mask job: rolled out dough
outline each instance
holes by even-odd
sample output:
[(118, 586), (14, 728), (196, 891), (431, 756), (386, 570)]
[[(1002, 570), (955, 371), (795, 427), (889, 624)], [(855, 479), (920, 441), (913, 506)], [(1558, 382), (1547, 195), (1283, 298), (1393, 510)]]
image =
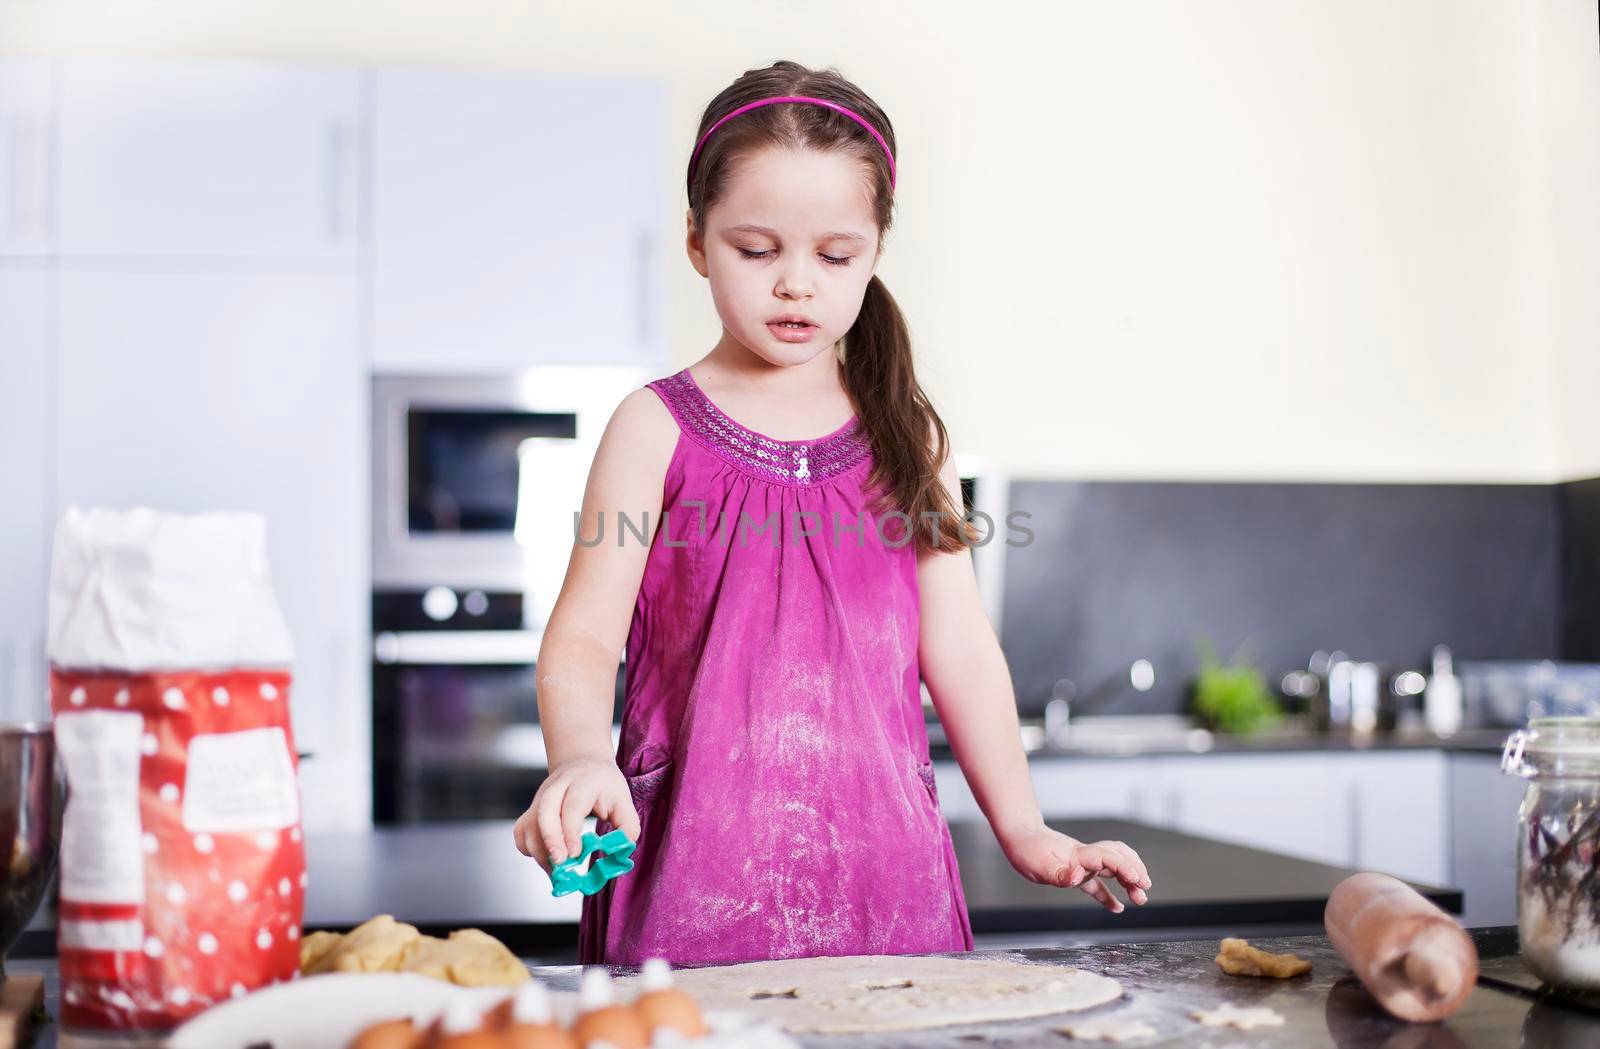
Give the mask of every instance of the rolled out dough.
[[(1074, 968), (991, 959), (901, 956), (859, 956), (793, 959), (674, 971), (675, 986), (696, 997), (704, 1008), (753, 1013), (797, 1034), (861, 1034), (1030, 1018), (1087, 1009), (1120, 998), (1122, 989), (1116, 980)], [(637, 977), (619, 980), (619, 991)]]

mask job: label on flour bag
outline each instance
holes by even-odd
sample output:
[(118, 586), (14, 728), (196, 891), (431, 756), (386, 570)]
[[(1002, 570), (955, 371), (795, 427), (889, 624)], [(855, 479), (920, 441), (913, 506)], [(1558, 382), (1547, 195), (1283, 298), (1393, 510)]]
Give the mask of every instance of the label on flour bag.
[(62, 1025), (85, 1030), (155, 1031), (168, 1029), (209, 1006), (297, 975), (305, 877), (296, 758), (288, 710), (290, 675), (285, 671), (182, 671), (141, 674), (51, 668), (51, 705), (68, 788), (62, 843), (59, 941)]
[(298, 795), (293, 760), (283, 728), (273, 727), (222, 734), (196, 735), (190, 740), (183, 798), (183, 825), (187, 831), (235, 832), (285, 828), (299, 821)]
[(53, 721), (56, 746), (72, 790), (72, 804), (64, 814), (60, 861), (60, 896), (80, 903), (138, 905), (144, 898), (143, 858), (139, 846), (142, 834), (139, 796), (140, 748), (144, 718), (138, 713), (122, 711), (63, 712)]

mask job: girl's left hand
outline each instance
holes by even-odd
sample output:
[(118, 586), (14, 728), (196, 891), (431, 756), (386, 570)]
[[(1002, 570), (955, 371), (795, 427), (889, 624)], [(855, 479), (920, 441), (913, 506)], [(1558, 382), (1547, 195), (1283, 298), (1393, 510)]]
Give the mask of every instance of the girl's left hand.
[(1080, 888), (1113, 913), (1119, 913), (1125, 908), (1101, 879), (1114, 879), (1122, 885), (1129, 899), (1137, 905), (1144, 905), (1151, 882), (1143, 864), (1135, 851), (1120, 841), (1103, 841), (1085, 844), (1045, 826), (1023, 833), (1003, 844), (1008, 860), (1019, 873), (1036, 883)]

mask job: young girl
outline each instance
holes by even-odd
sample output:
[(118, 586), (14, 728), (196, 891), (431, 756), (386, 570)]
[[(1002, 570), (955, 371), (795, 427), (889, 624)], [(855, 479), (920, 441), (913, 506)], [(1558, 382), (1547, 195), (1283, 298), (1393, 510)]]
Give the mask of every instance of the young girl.
[[(576, 853), (584, 819), (592, 814), (636, 841), (635, 868), (583, 902), (579, 949), (583, 963), (718, 963), (786, 957), (969, 950), (973, 940), (951, 840), (936, 799), (918, 683), (925, 680), (959, 762), (1011, 865), (1034, 882), (1081, 888), (1114, 912), (1123, 908), (1101, 879), (1116, 879), (1137, 904), (1152, 884), (1135, 852), (1119, 842), (1081, 843), (1044, 826), (1028, 773), (1007, 666), (977, 594), (960, 491), (945, 428), (915, 378), (907, 324), (875, 271), (890, 224), (896, 175), (893, 129), (880, 107), (842, 76), (784, 61), (743, 75), (707, 105), (688, 167), (688, 256), (708, 285), (724, 330), (717, 345), (696, 364), (630, 394), (608, 422), (587, 481), (578, 539), (537, 660), (538, 702), (551, 773), (514, 829), (518, 848), (546, 868)], [(626, 696), (619, 752), (610, 752), (611, 684), (626, 643)]]

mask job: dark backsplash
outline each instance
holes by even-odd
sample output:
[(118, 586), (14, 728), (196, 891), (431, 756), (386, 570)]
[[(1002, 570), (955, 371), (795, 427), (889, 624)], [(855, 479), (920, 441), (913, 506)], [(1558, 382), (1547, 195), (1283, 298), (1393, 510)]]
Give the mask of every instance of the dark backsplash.
[(1276, 682), (1284, 671), (1304, 666), (1315, 649), (1334, 649), (1394, 667), (1425, 669), (1433, 644), (1448, 643), (1458, 659), (1600, 659), (1600, 479), (1563, 485), (1175, 483), (1012, 480), (1011, 509), (1029, 512), (1033, 542), (1007, 551), (1003, 643), (1024, 714), (1040, 712), (1057, 678), (1072, 678), (1081, 695), (1145, 657), (1157, 670), (1154, 690), (1140, 694), (1124, 686), (1095, 713), (1177, 713), (1198, 662), (1194, 640), (1203, 633), (1225, 659), (1240, 648)]
[(1562, 532), (1561, 606), (1562, 610), (1562, 654), (1565, 659), (1600, 663), (1600, 478), (1560, 485), (1560, 517)]

